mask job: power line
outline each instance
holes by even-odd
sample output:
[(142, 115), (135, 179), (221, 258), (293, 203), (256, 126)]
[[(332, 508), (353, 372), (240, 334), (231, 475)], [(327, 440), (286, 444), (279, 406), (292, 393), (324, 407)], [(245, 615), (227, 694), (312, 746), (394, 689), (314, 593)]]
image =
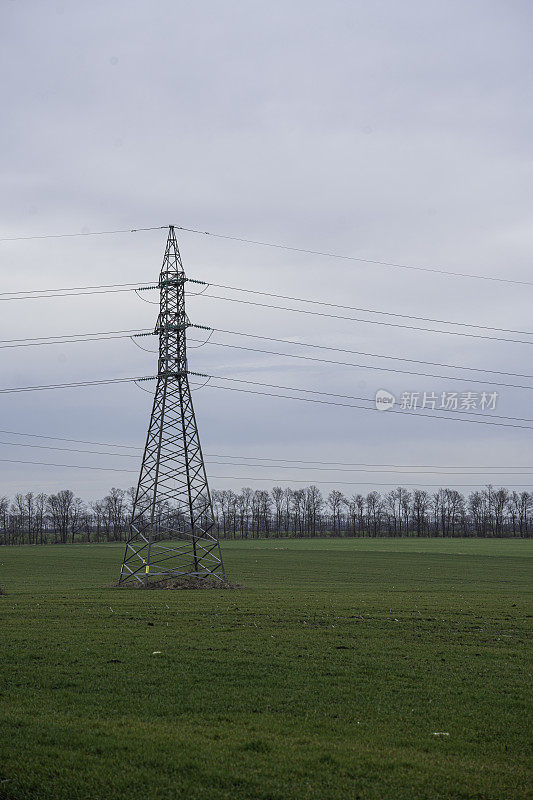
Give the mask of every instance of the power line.
[(212, 287), (221, 288), (234, 291), (276, 298), (341, 309), (374, 314), (396, 317), (440, 324), (451, 325), (461, 327), (466, 327), (493, 331), (529, 335), (533, 335), (533, 332), (520, 330), (502, 328), (462, 322), (458, 322), (451, 320), (443, 320), (399, 313), (346, 305), (300, 297), (282, 295), (278, 293), (274, 293), (232, 286), (218, 284), (211, 282), (206, 282), (206, 287)]
[[(454, 278), (466, 278), (519, 285), (533, 286), (533, 282), (514, 279), (445, 270), (438, 267), (422, 266), (352, 256), (326, 251), (320, 251), (277, 243), (254, 240), (246, 238), (189, 228), (182, 226), (175, 226), (176, 229), (205, 236), (283, 250), (363, 263), (379, 266), (431, 273)], [(161, 226), (122, 229), (103, 231), (90, 231), (71, 233), (49, 234), (0, 238), (0, 242), (28, 241), (55, 238), (66, 238), (122, 234), (167, 229), (167, 225)]]
[[(0, 293), (0, 301), (40, 299), (126, 292), (133, 291), (138, 294), (138, 290), (157, 289), (154, 285), (140, 286), (133, 284), (116, 284), (97, 286), (75, 287), (62, 289), (44, 290), (45, 294), (38, 293), (10, 292)], [(205, 284), (223, 288), (266, 296), (303, 302), (330, 307), (334, 307), (361, 311), (368, 313), (432, 322), (439, 324), (444, 324), (525, 335), (533, 335), (533, 332), (487, 326), (444, 320), (440, 320), (371, 309), (367, 309), (343, 305), (252, 290), (215, 284)], [(299, 309), (283, 307), (271, 304), (264, 304), (207, 294), (200, 292), (192, 296), (202, 296), (234, 302), (253, 304), (263, 307), (300, 313), (312, 314), (370, 324), (378, 324), (412, 330), (453, 335), (460, 335), (477, 338), (526, 344), (532, 343), (519, 340), (450, 331), (442, 331), (414, 326), (407, 326), (396, 323), (381, 322), (377, 320), (367, 320), (339, 315), (324, 314)], [(130, 287), (128, 288), (113, 288), (115, 287)]]
[[(373, 403), (376, 402), (374, 398), (361, 397), (327, 391), (316, 390), (273, 384), (245, 379), (241, 379), (217, 375), (204, 376), (205, 377), (234, 382), (243, 383), (271, 388), (287, 390), (297, 392), (302, 392), (346, 399), (350, 399)], [(489, 414), (490, 418), (504, 419), (523, 422), (533, 422), (533, 418), (520, 418), (495, 414)], [(468, 414), (472, 415), (474, 412), (470, 410), (460, 409), (440, 409), (453, 414), (458, 413)], [(190, 372), (189, 374), (196, 375), (201, 375), (201, 373)]]
[(24, 387), (16, 387), (5, 389), (0, 389), (0, 394), (14, 393), (30, 391), (40, 391), (56, 389), (83, 387), (101, 385), (122, 383), (155, 379), (150, 376), (144, 376), (135, 378), (121, 378), (97, 380), (91, 381), (73, 382), (58, 384), (36, 386)]
[(134, 335), (133, 335), (129, 337), (134, 345), (139, 349), (145, 352), (153, 354), (157, 353), (158, 351), (143, 347), (134, 337)]
[[(5, 463), (67, 468), (84, 469), (102, 472), (119, 472), (132, 474), (137, 471), (116, 468), (74, 464), (64, 464), (27, 460), (17, 460), (0, 458), (0, 462)], [(310, 483), (305, 479), (284, 478), (280, 479), (271, 477), (245, 476), (213, 475), (210, 477), (220, 480), (239, 480), (266, 481), (276, 484), (284, 481), (290, 483)], [(315, 479), (314, 484), (364, 486), (392, 486), (397, 487), (399, 483), (361, 482), (353, 482), (341, 480), (328, 481)], [(447, 488), (436, 484), (427, 484), (421, 481), (417, 483), (402, 484), (403, 486), (416, 487), (421, 485), (436, 489)], [(485, 488), (487, 484), (451, 484), (460, 488)], [(500, 488), (531, 488), (532, 484), (518, 484), (514, 483)]]
[[(311, 483), (316, 484), (362, 486), (388, 486), (399, 487), (398, 481), (394, 483), (368, 482), (352, 482), (341, 480), (326, 481), (324, 480), (316, 480)], [(284, 478), (281, 479), (270, 477), (247, 476), (246, 480), (256, 480), (267, 481), (271, 483), (279, 483), (284, 481), (290, 483), (304, 483), (309, 484), (309, 480), (304, 479)], [(425, 486), (440, 489), (450, 487), (444, 487), (439, 484), (427, 484), (422, 481), (415, 483), (401, 483), (402, 486), (414, 487)], [(486, 488), (488, 484), (452, 484), (452, 486), (463, 488)], [(243, 480), (243, 476), (231, 476), (211, 475), (211, 478), (227, 480)], [(531, 488), (532, 484), (518, 484), (514, 483), (501, 486), (499, 488)]]
[(61, 464), (28, 460), (17, 460), (0, 458), (0, 462), (7, 463), (31, 465), (41, 465), (45, 466), (58, 467), (94, 470), (97, 471), (105, 471), (133, 473), (136, 470), (130, 470), (108, 467), (99, 467), (87, 465), (71, 464)]
[(260, 303), (255, 301), (224, 297), (206, 293), (198, 296), (206, 298), (216, 299), (234, 303), (239, 303), (259, 307), (285, 311), (302, 314), (342, 320), (383, 326), (444, 335), (450, 335), (494, 341), (532, 345), (533, 341), (516, 340), (503, 337), (487, 336), (481, 334), (477, 334), (454, 331), (430, 329), (418, 326), (404, 325), (400, 323), (395, 323), (376, 320), (369, 320), (330, 313), (313, 311), (291, 307), (280, 306), (273, 304)]
[[(532, 375), (458, 365), (392, 356), (329, 346), (300, 341), (295, 341), (217, 328), (211, 328), (211, 334), (215, 332), (297, 346), (366, 356), (376, 358), (457, 369), (461, 370), (532, 379)], [(127, 330), (60, 335), (45, 337), (29, 337), (20, 339), (0, 340), (0, 349), (24, 347), (29, 346), (44, 346), (50, 344), (60, 344), (97, 341), (122, 338), (130, 338), (140, 333), (144, 334), (151, 333), (151, 329), (127, 329)], [(326, 363), (345, 365), (374, 370), (387, 371), (394, 371), (404, 374), (421, 375), (425, 377), (432, 377), (464, 380), (463, 376), (445, 376), (398, 370), (393, 370), (383, 367), (320, 359)], [(219, 342), (210, 342), (210, 337), (206, 340), (201, 340), (190, 337), (189, 341), (200, 342), (201, 346), (210, 343), (219, 346), (280, 355), (287, 357), (299, 357), (295, 355), (246, 347), (239, 347)], [(495, 383), (492, 379), (488, 381), (472, 379), (472, 381), (511, 388), (533, 388), (501, 383)]]
[[(513, 470), (533, 470), (533, 466), (524, 465), (520, 466), (513, 465), (509, 466), (471, 465), (458, 465), (454, 466), (433, 464), (378, 464), (363, 462), (325, 461), (316, 459), (312, 460), (294, 459), (282, 459), (270, 457), (259, 457), (240, 454), (232, 455), (225, 453), (221, 454), (207, 453), (207, 457), (214, 458), (234, 458), (257, 461), (281, 462), (289, 464), (301, 464), (335, 466), (372, 467), (389, 467), (401, 469), (403, 468), (454, 469), (485, 470), (489, 472), (493, 472), (498, 469)], [(8, 430), (0, 430), (0, 433), (5, 434), (57, 441), (63, 441), (72, 443), (128, 449), (138, 451), (133, 457), (138, 457), (138, 453), (142, 452), (142, 447), (131, 445), (126, 445), (114, 442), (100, 442), (92, 440), (80, 440), (68, 437), (61, 437)]]
[[(510, 476), (517, 475), (533, 475), (533, 472), (524, 471), (510, 472), (505, 473), (493, 472), (487, 470), (481, 471), (449, 471), (437, 470), (429, 471), (388, 469), (378, 470), (363, 468), (316, 467), (310, 466), (290, 465), (284, 466), (276, 463), (276, 468), (295, 470), (309, 470), (317, 472), (346, 472), (350, 473), (355, 472), (383, 474), (391, 473), (401, 475), (409, 475), (413, 474), (422, 475), (468, 475), (472, 476), (477, 475), (489, 474), (493, 475), (498, 474)], [(256, 464), (221, 461), (209, 461), (209, 465), (224, 465), (251, 468), (269, 468), (273, 466), (268, 464)]]
[(533, 470), (533, 467), (528, 466), (518, 467), (511, 466), (499, 467), (492, 467), (485, 465), (479, 466), (471, 466), (427, 465), (411, 464), (407, 465), (397, 464), (374, 464), (362, 462), (333, 462), (317, 460), (282, 459), (263, 457), (221, 454), (214, 454), (206, 453), (207, 457), (212, 458), (243, 458), (248, 460), (261, 461), (272, 461), (276, 464), (266, 464), (263, 466), (280, 466), (279, 462), (287, 463), (288, 467), (294, 464), (325, 465), (330, 466), (330, 465), (358, 467), (380, 467), (384, 468), (389, 467), (397, 469), (410, 469), (418, 467), (425, 469), (429, 469), (458, 470), (462, 469), (473, 470), (483, 470), (490, 473), (501, 474), (506, 474), (497, 472), (498, 468), (509, 470)]
[(73, 233), (52, 234), (24, 236), (5, 238), (0, 238), (0, 242), (28, 241), (38, 239), (63, 238), (94, 236), (109, 235), (150, 231), (166, 229), (169, 226), (157, 226), (155, 227), (151, 227), (124, 229), (105, 231), (88, 231)]
[[(142, 381), (155, 380), (155, 376), (143, 376), (141, 377), (108, 379), (26, 387), (15, 387), (7, 389), (0, 389), (0, 394), (82, 387)], [(208, 388), (214, 388), (237, 391), (301, 401), (355, 408), (368, 411), (379, 411), (375, 408), (336, 402), (268, 393), (223, 386), (217, 386), (213, 384), (202, 384)], [(467, 422), (475, 424), (495, 425), (501, 427), (509, 427), (533, 430), (531, 426), (516, 425), (504, 423), (491, 422), (487, 420), (458, 419), (437, 414), (427, 414), (415, 411), (403, 411), (390, 408), (387, 413), (398, 413), (410, 416), (420, 416), (432, 419), (446, 419), (458, 422)], [(318, 394), (325, 394), (329, 396), (352, 397), (348, 395), (342, 395), (298, 388), (282, 387), (295, 391), (301, 391)], [(190, 372), (190, 374), (208, 378), (215, 377), (200, 373)], [(373, 402), (373, 398), (354, 398), (369, 402)], [(216, 379), (231, 380), (241, 380), (239, 379), (225, 378), (221, 376)], [(521, 420), (521, 418), (509, 417), (501, 417), (505, 419)], [(455, 409), (455, 413), (469, 413), (460, 411)], [(500, 415), (489, 415), (493, 417), (500, 418)], [(242, 382), (251, 383), (255, 382), (242, 380)], [(269, 384), (259, 384), (269, 386), (276, 386)], [(449, 413), (454, 413), (451, 409)], [(523, 421), (531, 421), (527, 419)]]
[(137, 446), (106, 442), (98, 442), (85, 440), (81, 440), (65, 437), (57, 437), (46, 435), (29, 433), (25, 432), (6, 430), (0, 430), (0, 433), (11, 435), (24, 436), (32, 438), (47, 439), (57, 441), (64, 441), (82, 444), (87, 444), (97, 446), (110, 446), (141, 451), (143, 449)]
[(175, 225), (176, 229), (201, 235), (244, 243), (308, 254), (381, 266), (437, 274), (449, 277), (466, 278), (520, 285), (533, 286), (533, 282), (520, 280), (468, 273), (448, 271), (437, 267), (421, 266), (370, 259), (323, 251), (318, 251), (276, 243), (253, 240), (246, 238), (188, 228)]
[[(188, 282), (206, 284), (203, 292), (193, 293), (193, 296), (201, 296), (209, 286), (240, 292), (322, 306), (399, 318), (463, 327), (507, 333), (514, 333), (524, 335), (533, 335), (533, 332), (514, 329), (510, 329), (449, 320), (444, 320), (400, 313), (347, 305), (312, 299), (286, 295), (221, 284), (188, 278)], [(12, 300), (66, 296), (76, 292), (91, 293), (104, 293), (90, 290), (105, 290), (138, 291), (140, 282), (134, 283), (107, 284), (90, 286), (58, 287), (51, 289), (27, 290), (0, 292), (0, 299)], [(157, 289), (157, 285), (145, 285), (142, 289)], [(229, 298), (216, 298), (220, 299), (231, 299)]]
[[(87, 291), (76, 291), (60, 292), (48, 294), (31, 294), (8, 297), (0, 297), (0, 302), (40, 299), (45, 299), (59, 297), (64, 297), (87, 296), (99, 294), (121, 293), (128, 292), (132, 292), (137, 291), (133, 288), (117, 288), (115, 289), (106, 289)], [(145, 287), (137, 287), (143, 289), (154, 288), (147, 286)]]
[[(388, 486), (399, 487), (398, 481), (394, 483), (368, 482), (353, 482), (337, 480), (330, 481), (316, 480), (311, 483), (316, 484), (362, 486)], [(284, 478), (281, 479), (270, 477), (247, 476), (246, 480), (256, 480), (267, 481), (271, 483), (279, 483), (284, 481), (290, 483), (304, 483), (309, 484), (309, 480), (304, 479)], [(438, 484), (427, 484), (422, 481), (415, 483), (401, 483), (402, 487), (406, 486), (411, 487), (427, 486), (429, 488), (438, 488), (436, 489), (449, 488)], [(462, 488), (486, 488), (488, 484), (454, 484), (451, 486)], [(514, 483), (501, 486), (499, 488), (531, 488), (533, 484), (520, 484)], [(227, 480), (243, 480), (243, 476), (231, 476), (211, 475), (211, 478)]]
[[(295, 341), (242, 332), (238, 332), (217, 328), (212, 330), (221, 333), (276, 342), (278, 343), (352, 354), (397, 361), (471, 371), (488, 373), (513, 377), (520, 377), (533, 379), (533, 375), (519, 373), (515, 373), (476, 367), (445, 363), (428, 361), (403, 357), (397, 357), (383, 354), (369, 353), (365, 351), (358, 351), (346, 348), (341, 348), (300, 341)], [(189, 341), (200, 341), (195, 339), (189, 339)]]
[(533, 430), (532, 426), (517, 425), (506, 423), (491, 422), (486, 420), (476, 420), (448, 417), (436, 414), (427, 414), (415, 411), (402, 411), (390, 408), (386, 413), (375, 408), (345, 403), (308, 398), (283, 395), (267, 392), (262, 392), (255, 390), (240, 389), (235, 387), (218, 386), (214, 384), (208, 383), (205, 388), (212, 388), (251, 394), (274, 397), (278, 398), (318, 404), (338, 406), (348, 408), (356, 408), (366, 411), (391, 414), (400, 414), (404, 416), (412, 416), (425, 417), (431, 419), (444, 419), (450, 421), (465, 423), (489, 425), (500, 427), (517, 428), (529, 430)]
[(0, 349), (10, 349), (24, 347), (32, 347), (53, 345), (71, 343), (77, 343), (112, 340), (128, 338), (132, 338), (132, 333), (126, 334), (99, 336), (71, 339), (61, 339), (46, 341), (25, 342), (24, 344), (1, 344)]
[[(417, 372), (386, 367), (375, 366), (320, 358), (295, 354), (285, 353), (278, 351), (272, 351), (256, 348), (209, 341), (208, 345), (268, 354), (303, 360), (336, 365), (353, 367), (375, 371), (381, 371), (399, 374), (403, 374), (459, 381), (466, 381), (467, 378), (460, 376), (442, 375), (430, 373)], [(488, 384), (492, 386), (533, 390), (530, 386), (510, 384), (472, 378), (468, 378), (468, 382), (475, 383)], [(193, 341), (199, 341), (194, 338)]]
[(89, 286), (63, 287), (58, 287), (51, 289), (42, 289), (28, 290), (8, 291), (0, 292), (0, 297), (6, 296), (39, 294), (53, 292), (66, 292), (86, 290), (97, 289), (105, 289), (131, 287), (137, 287), (142, 281), (132, 283), (109, 284)]
[(105, 451), (91, 450), (76, 448), (68, 448), (57, 446), (15, 442), (0, 441), (0, 446), (8, 446), (25, 447), (37, 449), (54, 450), (65, 452), (79, 453), (99, 455), (106, 455), (116, 457), (122, 457), (139, 459), (138, 453), (120, 453)]
[[(295, 470), (304, 470), (318, 472), (355, 472), (384, 474), (393, 473), (401, 475), (415, 474), (420, 475), (481, 475), (486, 474), (493, 475), (497, 474), (510, 476), (517, 475), (533, 475), (529, 468), (516, 470), (511, 472), (498, 471), (494, 469), (483, 469), (479, 471), (466, 470), (457, 471), (460, 468), (452, 468), (456, 471), (449, 471), (444, 468), (429, 471), (404, 467), (377, 469), (369, 468), (363, 465), (351, 467), (341, 466), (324, 466), (319, 462), (315, 462), (313, 466), (290, 462), (285, 464), (275, 463), (276, 468)], [(107, 451), (99, 451), (76, 448), (66, 448), (56, 446), (0, 441), (0, 446), (12, 446), (59, 451), (69, 453), (77, 453), (137, 459), (140, 455), (129, 453), (115, 453)], [(259, 464), (249, 463), (250, 460), (259, 460), (252, 457), (243, 457), (249, 459), (245, 462), (209, 460), (208, 464), (254, 468), (271, 468), (274, 464)], [(217, 458), (217, 456), (206, 454), (208, 458)], [(238, 458), (238, 456), (233, 456), (229, 458)]]
[[(72, 333), (61, 335), (57, 335), (45, 337), (29, 337), (16, 339), (0, 340), (0, 344), (19, 343), (60, 339), (74, 337), (78, 338), (88, 336), (105, 336), (109, 334), (126, 334), (131, 335), (132, 333), (141, 332), (138, 328), (137, 329), (115, 330), (102, 332)], [(143, 332), (150, 329), (142, 329)]]

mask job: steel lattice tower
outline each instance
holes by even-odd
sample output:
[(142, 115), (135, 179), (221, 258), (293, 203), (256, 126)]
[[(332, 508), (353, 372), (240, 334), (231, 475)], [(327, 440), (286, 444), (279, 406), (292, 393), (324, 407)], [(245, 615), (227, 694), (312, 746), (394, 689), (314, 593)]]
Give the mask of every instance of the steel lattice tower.
[(159, 282), (160, 296), (160, 310), (154, 333), (159, 336), (159, 354), (157, 382), (152, 410), (119, 583), (131, 581), (146, 585), (150, 579), (160, 580), (177, 576), (226, 579), (189, 384), (186, 350), (186, 331), (190, 323), (185, 311), (185, 276), (174, 228), (170, 226)]

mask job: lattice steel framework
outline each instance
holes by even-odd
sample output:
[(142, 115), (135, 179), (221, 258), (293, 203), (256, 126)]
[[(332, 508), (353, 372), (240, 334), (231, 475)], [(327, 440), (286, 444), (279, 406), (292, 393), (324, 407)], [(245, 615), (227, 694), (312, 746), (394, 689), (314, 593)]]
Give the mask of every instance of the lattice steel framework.
[(160, 296), (160, 310), (154, 333), (159, 336), (158, 374), (154, 400), (119, 583), (134, 580), (145, 586), (150, 581), (179, 576), (225, 579), (225, 575), (188, 378), (186, 347), (186, 331), (190, 323), (185, 311), (185, 276), (174, 228), (170, 226), (159, 282)]

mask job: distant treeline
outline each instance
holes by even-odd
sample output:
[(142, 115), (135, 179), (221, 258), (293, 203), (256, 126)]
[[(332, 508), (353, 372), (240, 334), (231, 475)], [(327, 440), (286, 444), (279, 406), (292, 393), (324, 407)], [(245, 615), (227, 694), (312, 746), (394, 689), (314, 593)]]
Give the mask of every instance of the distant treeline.
[[(532, 535), (533, 493), (488, 487), (465, 496), (454, 489), (440, 489), (433, 493), (417, 489), (411, 492), (401, 487), (383, 494), (374, 491), (349, 497), (334, 489), (325, 497), (315, 485), (300, 489), (274, 487), (271, 491), (246, 488), (237, 493), (231, 490), (214, 490), (213, 503), (218, 532), (222, 538), (303, 537), (323, 536), (372, 537), (428, 536), (435, 537), (528, 537)], [(13, 500), (0, 496), (0, 545), (119, 541), (126, 539), (135, 489), (112, 489), (103, 499), (86, 504), (69, 489), (53, 494), (18, 493)], [(163, 503), (158, 506), (154, 524), (158, 537), (164, 538), (169, 527), (180, 527), (180, 512)]]

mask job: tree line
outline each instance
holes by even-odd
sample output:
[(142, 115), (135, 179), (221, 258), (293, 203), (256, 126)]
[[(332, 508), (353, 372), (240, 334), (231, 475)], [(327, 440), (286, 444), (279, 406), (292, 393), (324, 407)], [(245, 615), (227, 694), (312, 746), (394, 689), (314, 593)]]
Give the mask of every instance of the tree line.
[[(221, 538), (295, 537), (332, 536), (379, 537), (423, 536), (436, 537), (531, 537), (533, 525), (533, 493), (489, 486), (466, 495), (452, 489), (439, 489), (433, 493), (420, 489), (412, 491), (399, 487), (383, 494), (373, 490), (365, 495), (356, 493), (349, 497), (335, 488), (325, 496), (314, 484), (305, 488), (293, 489), (276, 486), (270, 491), (245, 487), (239, 493), (229, 489), (215, 490), (212, 495), (216, 524)], [(126, 539), (135, 491), (134, 487), (127, 490), (113, 488), (102, 500), (86, 503), (68, 488), (53, 494), (17, 493), (13, 499), (0, 495), (0, 545), (122, 541)], [(154, 524), (157, 537), (165, 538), (165, 530), (183, 525), (183, 514), (166, 503), (159, 503)]]

